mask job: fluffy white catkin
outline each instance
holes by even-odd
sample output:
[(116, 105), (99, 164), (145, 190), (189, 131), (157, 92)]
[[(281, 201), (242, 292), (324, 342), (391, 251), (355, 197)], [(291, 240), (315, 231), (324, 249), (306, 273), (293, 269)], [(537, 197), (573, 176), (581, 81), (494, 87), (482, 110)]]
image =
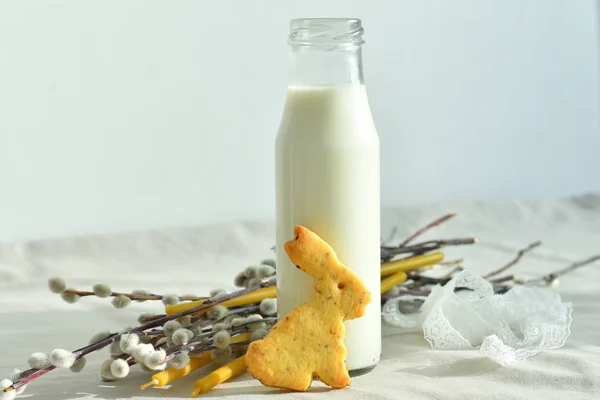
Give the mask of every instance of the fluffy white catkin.
[(191, 324), (191, 317), (190, 315), (186, 315), (179, 318), (176, 320), (183, 326), (187, 326)]
[(166, 353), (163, 349), (159, 349), (159, 350), (154, 351), (149, 355), (145, 358), (144, 363), (147, 367), (154, 370), (158, 370), (163, 368), (165, 364), (162, 364), (166, 357)]
[(109, 346), (109, 351), (111, 356), (119, 356), (122, 354), (122, 350), (120, 348), (120, 340), (118, 340), (114, 342)]
[[(132, 294), (140, 296), (149, 296), (151, 293), (148, 291), (144, 289), (137, 289), (132, 291)], [(147, 300), (139, 299), (134, 301), (140, 302), (144, 302)]]
[(213, 340), (214, 346), (221, 349), (227, 347), (231, 342), (231, 336), (229, 332), (224, 330), (218, 332), (213, 336)]
[(96, 296), (102, 298), (106, 298), (110, 296), (111, 296), (112, 292), (111, 288), (107, 285), (105, 284), (99, 283), (93, 286), (93, 291)]
[(91, 345), (102, 341), (109, 337), (112, 334), (108, 331), (103, 331), (98, 333), (97, 333), (91, 337), (88, 343)]
[(59, 368), (70, 368), (74, 363), (76, 358), (74, 354), (70, 351), (62, 349), (56, 349), (51, 352), (50, 356), (50, 360), (51, 364)]
[(110, 367), (110, 370), (113, 376), (120, 379), (125, 377), (129, 374), (130, 368), (126, 360), (121, 359), (117, 359), (112, 362), (112, 363)]
[(81, 372), (84, 368), (86, 364), (86, 358), (84, 357), (80, 357), (82, 358), (77, 359), (74, 363), (70, 368), (71, 371), (75, 373)]
[(113, 381), (116, 379), (112, 373), (111, 368), (113, 361), (112, 359), (106, 359), (101, 365), (99, 374), (102, 381), (108, 382)]
[(214, 332), (217, 332), (229, 329), (230, 325), (228, 323), (222, 322), (220, 323), (215, 323), (212, 328), (213, 333)]
[(261, 285), (262, 281), (260, 278), (257, 277), (249, 279), (248, 283), (248, 287), (255, 287)]
[(250, 266), (246, 268), (244, 272), (245, 277), (249, 279), (255, 278), (257, 275), (257, 267), (253, 266)]
[(7, 392), (3, 392), (2, 390), (12, 385), (14, 383), (13, 382), (7, 379), (4, 379), (0, 380), (0, 400), (14, 400), (16, 397), (16, 390), (12, 390)]
[(230, 346), (223, 348), (219, 348), (212, 350), (211, 351), (210, 356), (211, 354), (211, 359), (216, 362), (223, 362), (227, 360), (231, 357), (232, 353), (232, 350)]
[(276, 315), (277, 311), (277, 299), (268, 298), (263, 300), (262, 300), (259, 307), (261, 312), (262, 313), (268, 316)]
[(271, 266), (267, 265), (262, 265), (258, 267), (257, 273), (257, 277), (261, 279), (272, 276), (274, 275), (276, 271), (274, 270), (276, 269)]
[(190, 358), (187, 352), (183, 352), (178, 354), (171, 360), (171, 365), (172, 367), (177, 369), (181, 369), (188, 365), (190, 361)]
[(77, 302), (80, 300), (80, 296), (78, 294), (65, 292), (61, 294), (62, 299), (66, 302), (72, 304)]
[(162, 300), (163, 304), (168, 305), (175, 305), (179, 303), (179, 298), (177, 294), (164, 294)]
[(263, 321), (263, 317), (261, 315), (257, 314), (251, 314), (246, 318), (246, 322), (251, 323), (248, 325), (249, 329), (253, 331), (258, 329), (262, 329), (266, 327), (266, 323)]
[(227, 294), (227, 291), (223, 289), (219, 288), (220, 289), (214, 289), (209, 292), (209, 296), (212, 297), (219, 297)]
[(261, 261), (261, 265), (268, 265), (274, 268), (276, 268), (276, 261), (273, 259), (265, 259)]
[(154, 350), (154, 347), (150, 344), (138, 344), (133, 350), (131, 355), (139, 362), (143, 362)]
[(42, 369), (50, 366), (51, 365), (50, 360), (47, 354), (39, 352), (38, 352), (31, 354), (27, 361), (28, 364), (31, 368), (36, 369)]
[(227, 307), (224, 306), (219, 304), (215, 306), (209, 311), (205, 314), (210, 318), (215, 320), (219, 320), (223, 318), (227, 315), (228, 311)]
[(182, 345), (186, 344), (194, 337), (194, 333), (191, 331), (185, 328), (180, 328), (174, 332), (171, 339), (175, 345)]
[(67, 288), (67, 287), (66, 283), (64, 279), (59, 277), (54, 277), (56, 278), (51, 278), (48, 282), (48, 286), (51, 292), (58, 294), (60, 294), (64, 293)]
[(175, 331), (181, 328), (182, 328), (182, 326), (178, 321), (172, 320), (167, 322), (166, 322), (163, 327), (163, 328), (165, 335), (169, 337), (172, 336)]
[(262, 328), (260, 329), (258, 329), (252, 332), (250, 339), (252, 341), (261, 339), (266, 336), (268, 332), (266, 329)]
[(139, 324), (143, 324), (145, 323), (144, 319), (146, 318), (155, 316), (155, 313), (147, 312), (142, 312), (139, 316), (137, 321), (138, 321)]
[(123, 295), (119, 295), (115, 297), (114, 297), (111, 303), (114, 307), (119, 309), (127, 307), (131, 302), (131, 299), (128, 297)]
[(121, 339), (119, 344), (120, 348), (123, 352), (123, 353), (130, 354), (139, 343), (140, 342), (139, 337), (138, 335), (134, 334), (125, 334), (121, 336)]
[[(14, 369), (13, 373), (10, 379), (13, 383), (16, 382), (21, 379), (21, 375), (22, 371), (18, 369)], [(17, 395), (21, 394), (26, 390), (27, 386), (28, 385), (23, 385), (16, 389), (15, 390)]]

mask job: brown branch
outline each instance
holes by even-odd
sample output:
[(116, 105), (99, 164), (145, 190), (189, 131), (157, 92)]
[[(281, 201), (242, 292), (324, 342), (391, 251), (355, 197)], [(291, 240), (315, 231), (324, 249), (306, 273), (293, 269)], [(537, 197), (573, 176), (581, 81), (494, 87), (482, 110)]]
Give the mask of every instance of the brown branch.
[[(22, 378), (4, 390), (5, 392), (19, 388), (57, 368), (53, 365), (42, 369), (30, 369), (22, 372), (21, 374)], [(122, 334), (114, 333), (104, 340), (74, 351), (73, 353), (76, 357), (78, 359), (90, 353), (105, 347), (116, 341)]]
[(438, 265), (448, 267), (452, 267), (459, 266), (464, 262), (464, 258), (461, 258), (459, 259), (444, 261), (439, 262)]
[(154, 315), (145, 317), (139, 321), (143, 322), (148, 322), (161, 318), (162, 318), (167, 315), (165, 314), (157, 314), (159, 315)]
[(501, 273), (507, 270), (517, 264), (524, 255), (529, 252), (535, 248), (540, 246), (542, 243), (541, 241), (537, 241), (528, 245), (527, 247), (520, 250), (514, 259), (504, 266), (494, 270), (483, 276), (486, 280)]
[(455, 213), (450, 213), (430, 223), (424, 227), (420, 229), (397, 246), (401, 248), (404, 247), (409, 243), (419, 236), (426, 232), (426, 231), (435, 227), (450, 219), (456, 215)]
[(525, 281), (524, 284), (538, 284), (540, 283), (547, 284), (553, 281), (559, 277), (564, 275), (577, 269), (595, 262), (600, 260), (600, 254), (588, 258), (580, 261), (575, 262), (568, 266), (562, 269), (553, 272), (548, 274), (541, 277)]
[[(135, 301), (142, 301), (161, 300), (163, 299), (163, 295), (150, 294), (146, 295), (127, 293), (113, 292), (107, 297), (115, 297), (122, 296), (127, 297)], [(77, 290), (75, 289), (68, 289), (63, 293), (74, 294), (80, 296), (80, 297), (97, 296), (94, 292)], [(185, 296), (178, 296), (179, 301), (196, 301), (206, 299), (209, 297)]]
[(507, 275), (505, 276), (492, 279), (488, 280), (493, 284), (498, 284), (513, 281), (515, 280), (515, 275)]
[(383, 245), (384, 245), (392, 240), (396, 234), (397, 230), (397, 227), (394, 226), (386, 239), (382, 239), (380, 244)]
[(401, 247), (381, 246), (381, 256), (382, 260), (389, 260), (395, 256), (401, 254), (411, 253), (416, 254), (421, 254), (439, 249), (448, 246), (467, 245), (477, 243), (477, 238), (458, 238), (460, 239), (436, 240), (428, 241), (413, 245)]
[(462, 266), (459, 266), (455, 267), (449, 272), (442, 277), (442, 279), (451, 279), (454, 275), (455, 274), (460, 272), (463, 271), (463, 267)]
[[(135, 333), (140, 334), (146, 330), (160, 326), (169, 321), (174, 320), (187, 315), (204, 312), (216, 305), (235, 298), (252, 292), (265, 287), (275, 286), (276, 282), (275, 278), (264, 282), (260, 285), (247, 288), (219, 297), (209, 299), (201, 305), (175, 314), (164, 316), (132, 329), (127, 332), (113, 333), (107, 338), (99, 342), (81, 348), (73, 352), (78, 359), (90, 353), (103, 348), (118, 340), (124, 333)], [(2, 391), (6, 392), (16, 389), (42, 376), (56, 368), (53, 365), (43, 369), (30, 369), (21, 373), (22, 376), (26, 376)]]

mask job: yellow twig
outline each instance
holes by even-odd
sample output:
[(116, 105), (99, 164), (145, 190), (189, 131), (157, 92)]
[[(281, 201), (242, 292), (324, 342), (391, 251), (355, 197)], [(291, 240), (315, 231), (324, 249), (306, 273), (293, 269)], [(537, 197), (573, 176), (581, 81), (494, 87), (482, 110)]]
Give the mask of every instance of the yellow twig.
[(387, 292), (388, 291), (393, 287), (407, 280), (407, 275), (405, 272), (401, 271), (386, 278), (381, 281), (381, 292), (382, 294)]
[(194, 390), (191, 395), (191, 397), (197, 397), (208, 392), (217, 385), (233, 377), (242, 373), (246, 370), (245, 355), (234, 360), (197, 381), (194, 386)]
[(412, 270), (426, 267), (430, 267), (440, 262), (444, 259), (444, 254), (441, 252), (436, 252), (434, 253), (412, 257), (405, 259), (383, 264), (381, 266), (381, 276), (387, 276), (399, 272), (407, 272)]
[[(188, 365), (181, 369), (177, 369), (172, 367), (153, 375), (151, 381), (145, 384), (141, 385), (141, 389), (143, 390), (151, 386), (160, 387), (167, 385), (178, 379), (182, 378), (199, 369), (211, 363), (212, 361), (210, 351), (206, 351), (195, 357), (192, 357)], [(245, 333), (233, 337), (231, 343), (237, 343), (242, 342), (250, 339), (251, 333)]]
[[(381, 265), (381, 276), (384, 277), (399, 272), (406, 272), (412, 270), (426, 267), (430, 267), (437, 263), (441, 262), (444, 258), (443, 252), (436, 252), (430, 254), (412, 257), (407, 259), (392, 262)], [(225, 301), (221, 304), (227, 307), (239, 306), (259, 302), (266, 298), (277, 298), (277, 289), (275, 285), (270, 287), (262, 288), (236, 298)], [(165, 311), (167, 315), (171, 315), (191, 309), (200, 306), (208, 300), (199, 300), (196, 301), (165, 306)], [(203, 311), (206, 313), (209, 309)]]
[(159, 384), (161, 382), (158, 380), (154, 379), (151, 381), (141, 385), (141, 390), (144, 390), (152, 386), (164, 386)]
[[(259, 302), (266, 298), (277, 298), (277, 291), (276, 286), (270, 286), (268, 287), (262, 288), (233, 299), (228, 300), (221, 303), (223, 306), (230, 307), (239, 306)], [(203, 304), (206, 300), (193, 301), (195, 302), (182, 303), (174, 305), (168, 305), (164, 308), (167, 315), (171, 315), (197, 307)], [(207, 313), (210, 309), (202, 311)]]
[(191, 358), (189, 364), (180, 370), (172, 367), (153, 375), (151, 381), (141, 386), (142, 391), (143, 390), (151, 386), (160, 387), (167, 385), (178, 379), (182, 378), (192, 372), (207, 365), (212, 362), (209, 350), (201, 354), (201, 356), (195, 358)]

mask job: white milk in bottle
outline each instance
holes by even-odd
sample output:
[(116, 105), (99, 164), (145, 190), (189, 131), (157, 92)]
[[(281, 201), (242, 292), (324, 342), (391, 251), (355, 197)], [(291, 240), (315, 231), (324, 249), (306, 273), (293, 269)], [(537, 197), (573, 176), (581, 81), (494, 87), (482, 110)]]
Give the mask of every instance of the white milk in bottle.
[(293, 239), (295, 225), (302, 225), (315, 232), (330, 244), (336, 252), (341, 262), (357, 273), (371, 292), (372, 301), (363, 317), (346, 322), (347, 365), (352, 375), (368, 372), (378, 363), (381, 351), (380, 266), (380, 180), (379, 139), (374, 125), (362, 76), (361, 48), (363, 30), (359, 19), (299, 19), (291, 21), (291, 74), (279, 132), (276, 139), (276, 235), (278, 307), (280, 317), (309, 299), (312, 287), (312, 278), (299, 270), (291, 263), (283, 247), (286, 241)]

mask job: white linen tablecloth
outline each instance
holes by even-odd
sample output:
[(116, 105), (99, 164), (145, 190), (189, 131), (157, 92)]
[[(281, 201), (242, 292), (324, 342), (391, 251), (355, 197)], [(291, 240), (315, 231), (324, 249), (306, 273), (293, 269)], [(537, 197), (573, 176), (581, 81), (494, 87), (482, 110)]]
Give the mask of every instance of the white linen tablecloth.
[[(71, 286), (86, 290), (99, 281), (107, 283), (117, 292), (142, 288), (160, 293), (176, 292), (205, 294), (215, 288), (233, 289), (233, 276), (243, 268), (272, 255), (270, 248), (274, 243), (274, 226), (271, 220), (133, 233), (37, 241), (0, 245), (0, 378), (9, 376), (14, 368), (26, 369), (26, 359), (31, 353), (59, 348), (75, 349), (86, 344), (94, 333), (107, 329), (113, 331), (135, 324), (140, 311), (161, 311), (160, 303), (136, 303), (123, 310), (113, 309), (109, 299), (85, 298), (72, 306), (47, 290), (47, 278), (58, 275), (66, 278)], [(351, 387), (341, 390), (329, 390), (317, 382), (307, 393), (286, 393), (263, 387), (247, 374), (220, 386), (205, 396), (228, 399), (285, 398), (378, 399), (600, 399), (600, 262), (562, 277), (558, 288), (564, 301), (574, 303), (572, 334), (563, 348), (538, 355), (517, 366), (504, 368), (484, 358), (476, 351), (433, 351), (420, 334), (400, 334), (392, 328), (384, 331), (382, 360), (373, 372), (353, 379)], [(400, 239), (447, 212), (457, 212), (458, 216), (424, 235), (421, 239), (477, 236), (480, 241), (476, 246), (446, 248), (447, 259), (465, 257), (465, 267), (481, 273), (507, 263), (519, 249), (538, 239), (543, 241), (543, 246), (526, 256), (512, 271), (528, 276), (537, 276), (600, 252), (600, 195), (586, 195), (566, 199), (542, 201), (513, 201), (448, 203), (382, 210), (382, 237), (396, 225)], [(140, 390), (139, 385), (148, 380), (148, 375), (135, 368), (125, 380), (112, 383), (100, 383), (97, 374), (99, 364), (107, 357), (106, 350), (89, 357), (86, 369), (78, 375), (66, 370), (53, 371), (30, 385), (22, 397), (46, 400), (79, 399), (187, 399), (197, 376), (188, 376), (170, 388)]]

